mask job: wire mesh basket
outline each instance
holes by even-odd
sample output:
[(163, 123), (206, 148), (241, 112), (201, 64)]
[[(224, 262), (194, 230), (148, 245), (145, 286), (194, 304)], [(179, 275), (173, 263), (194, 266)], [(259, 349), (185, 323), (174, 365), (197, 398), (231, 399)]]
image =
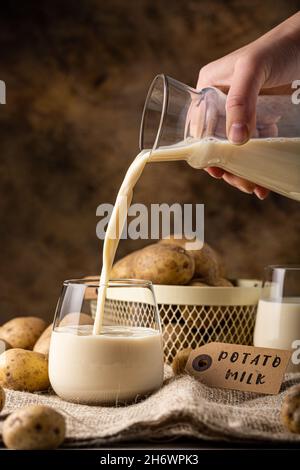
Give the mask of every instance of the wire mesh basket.
[[(154, 285), (154, 289), (163, 329), (164, 349), (165, 361), (170, 364), (179, 350), (190, 347), (194, 348), (213, 341), (248, 345), (252, 344), (257, 305), (260, 294), (260, 282), (252, 280), (239, 280), (236, 287), (171, 286)], [(105, 309), (105, 318), (111, 323), (126, 325), (130, 326), (134, 318), (139, 318), (147, 327), (147, 318), (153, 318), (149, 310), (154, 307), (135, 298), (132, 289), (125, 296), (123, 288), (122, 297), (116, 292), (106, 300)], [(91, 300), (91, 311), (94, 316), (96, 309), (96, 300)]]

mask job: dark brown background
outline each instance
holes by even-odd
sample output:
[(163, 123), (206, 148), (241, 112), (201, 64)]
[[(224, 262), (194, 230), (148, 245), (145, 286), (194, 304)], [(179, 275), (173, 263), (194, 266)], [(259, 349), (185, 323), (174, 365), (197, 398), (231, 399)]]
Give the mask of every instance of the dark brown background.
[[(299, 1), (265, 1), (135, 0), (91, 0), (29, 1), (1, 2), (0, 27), (0, 78), (7, 83), (7, 105), (0, 107), (0, 244), (1, 248), (0, 281), (0, 322), (13, 315), (30, 314), (52, 317), (62, 281), (67, 278), (100, 272), (100, 243), (96, 237), (96, 207), (102, 202), (112, 202), (127, 167), (137, 152), (139, 125), (144, 98), (150, 82), (155, 74), (164, 72), (194, 86), (201, 66), (254, 39), (296, 11), (300, 5)], [(159, 165), (149, 165), (136, 189), (135, 202), (205, 202), (206, 239), (223, 253), (231, 276), (260, 276), (263, 266), (269, 263), (300, 263), (300, 204), (273, 194), (265, 203), (239, 192), (199, 171), (193, 170), (184, 163), (167, 163)], [(121, 241), (119, 256), (138, 246), (138, 242)]]

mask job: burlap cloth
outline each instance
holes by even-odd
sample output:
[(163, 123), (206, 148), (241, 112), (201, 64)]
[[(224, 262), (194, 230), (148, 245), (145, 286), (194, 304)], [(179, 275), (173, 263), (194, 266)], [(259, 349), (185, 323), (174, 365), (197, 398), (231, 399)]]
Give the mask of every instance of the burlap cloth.
[(198, 382), (190, 376), (171, 377), (170, 369), (166, 367), (166, 378), (163, 388), (143, 401), (126, 407), (102, 407), (79, 405), (66, 402), (54, 395), (46, 394), (36, 394), (6, 390), (7, 397), (5, 407), (0, 415), (0, 427), (8, 414), (12, 411), (25, 406), (35, 404), (49, 405), (62, 412), (67, 419), (67, 436), (64, 447), (85, 447), (107, 445), (129, 441), (169, 441), (180, 437), (210, 440), (241, 441), (249, 441), (300, 442), (300, 435), (295, 435), (286, 431), (280, 422), (280, 410), (282, 401), (290, 386), (300, 382), (300, 373), (286, 375), (280, 394), (273, 396), (210, 388)]

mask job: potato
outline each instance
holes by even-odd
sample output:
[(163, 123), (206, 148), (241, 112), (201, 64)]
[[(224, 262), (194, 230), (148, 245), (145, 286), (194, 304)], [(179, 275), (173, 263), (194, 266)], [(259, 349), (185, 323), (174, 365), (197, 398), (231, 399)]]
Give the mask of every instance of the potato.
[[(91, 316), (87, 314), (83, 313), (69, 313), (63, 318), (59, 324), (59, 326), (73, 325), (77, 326), (78, 325), (88, 325), (86, 324), (93, 325), (93, 320)], [(49, 355), (50, 344), (53, 326), (53, 324), (50, 324), (38, 339), (33, 348), (33, 351), (43, 354), (47, 356)]]
[(183, 248), (170, 244), (161, 245), (156, 243), (156, 244), (149, 245), (142, 249), (128, 255), (117, 262), (113, 267), (110, 278), (120, 278), (118, 279), (132, 278), (149, 280), (156, 284), (177, 285), (182, 285), (187, 283), (193, 277), (194, 271), (194, 260)]
[(190, 281), (194, 274), (195, 264), (193, 258), (183, 248), (170, 244), (153, 244), (146, 247), (138, 253), (133, 262), (134, 277), (138, 279), (143, 279), (152, 281), (154, 284), (175, 285), (182, 285), (186, 284)]
[(92, 316), (85, 313), (73, 312), (75, 313), (70, 313), (64, 316), (64, 318), (60, 321), (59, 326), (73, 325), (77, 326), (78, 325), (92, 325), (94, 322)]
[(43, 319), (36, 317), (17, 317), (4, 324), (1, 328), (0, 337), (6, 341), (10, 344), (12, 348), (32, 349), (37, 340), (45, 329), (47, 325)]
[(218, 278), (218, 279), (214, 281), (213, 286), (216, 287), (233, 287), (233, 285), (228, 279), (224, 278)]
[(53, 324), (50, 324), (44, 331), (35, 344), (33, 348), (33, 351), (43, 354), (47, 356), (49, 355), (50, 341), (52, 332)]
[(22, 391), (40, 391), (48, 389), (50, 385), (48, 374), (48, 361), (45, 355), (39, 353), (18, 348), (7, 350), (0, 355), (0, 385), (6, 388)]
[(1, 386), (0, 387), (0, 410), (1, 412), (5, 404), (5, 392)]
[(206, 243), (205, 242), (201, 250), (187, 250), (187, 244), (194, 242), (185, 238), (179, 239), (175, 239), (173, 234), (170, 238), (166, 239), (160, 240), (159, 244), (173, 244), (181, 247), (188, 251), (189, 254), (193, 257), (195, 262), (195, 266), (194, 277), (203, 279), (203, 281), (209, 284), (213, 284), (216, 279), (224, 275), (224, 267), (219, 256), (215, 250), (211, 246)]
[(189, 356), (192, 351), (192, 348), (185, 348), (187, 349), (180, 350), (176, 355), (173, 360), (172, 364), (172, 368), (175, 375), (179, 375), (184, 373), (185, 371), (185, 367), (187, 363), (188, 359)]
[(6, 341), (5, 340), (0, 338), (0, 354), (6, 350), (11, 349), (11, 345)]
[(66, 429), (65, 418), (58, 412), (51, 407), (39, 405), (33, 405), (18, 410), (10, 414), (3, 424), (3, 440), (6, 447), (10, 449), (21, 450), (34, 450), (55, 449), (64, 441)]
[(284, 426), (291, 432), (300, 434), (300, 385), (296, 385), (291, 388), (285, 398), (282, 405), (281, 414), (281, 420)]
[(214, 280), (213, 283), (214, 284), (209, 284), (202, 279), (195, 278), (191, 280), (188, 285), (191, 286), (210, 287), (233, 287), (233, 284), (228, 279), (224, 278), (219, 278)]
[(188, 285), (191, 286), (193, 286), (208, 287), (210, 286), (201, 279), (195, 278), (191, 280)]
[(110, 278), (113, 279), (131, 279), (135, 277), (133, 267), (133, 263), (135, 259), (135, 257), (139, 255), (139, 253), (143, 250), (137, 250), (124, 257), (119, 260), (114, 264), (110, 274)]

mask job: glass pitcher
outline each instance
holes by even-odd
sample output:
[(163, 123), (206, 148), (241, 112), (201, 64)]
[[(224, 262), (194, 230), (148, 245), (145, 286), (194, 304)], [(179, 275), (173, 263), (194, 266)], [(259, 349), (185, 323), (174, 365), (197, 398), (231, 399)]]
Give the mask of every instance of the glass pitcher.
[(257, 102), (256, 115), (256, 129), (247, 144), (239, 145), (230, 144), (226, 136), (226, 95), (218, 89), (210, 87), (198, 91), (165, 75), (157, 75), (151, 85), (144, 106), (140, 131), (140, 149), (152, 149), (150, 161), (186, 160), (194, 168), (200, 169), (211, 166), (215, 166), (290, 198), (300, 201), (300, 104), (294, 104), (290, 95), (260, 95)]

